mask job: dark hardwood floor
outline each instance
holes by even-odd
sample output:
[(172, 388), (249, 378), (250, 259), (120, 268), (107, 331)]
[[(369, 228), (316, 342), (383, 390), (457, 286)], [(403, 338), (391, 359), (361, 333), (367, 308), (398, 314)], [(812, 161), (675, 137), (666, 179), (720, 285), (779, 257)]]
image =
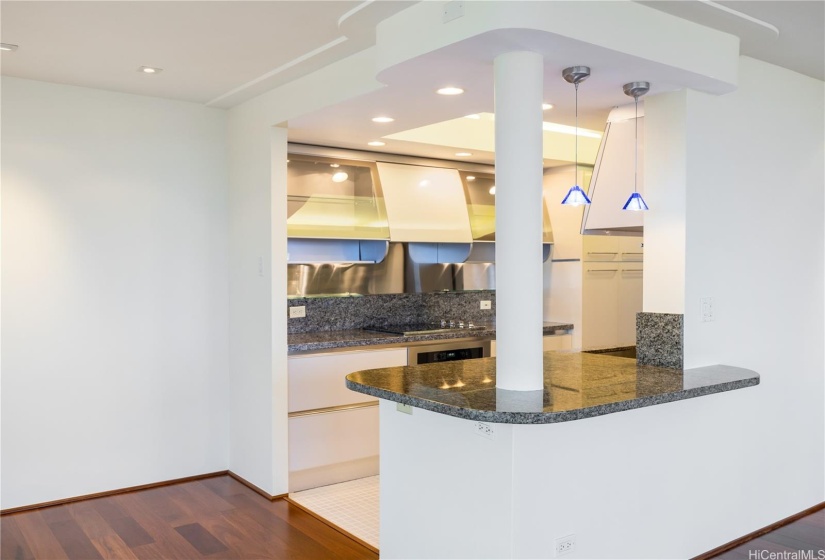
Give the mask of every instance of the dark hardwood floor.
[(810, 558), (816, 559), (825, 558), (825, 508), (820, 510), (798, 520), (745, 543), (735, 548), (714, 557), (718, 559), (731, 560), (765, 560), (769, 558), (782, 558), (782, 552), (795, 552), (804, 551), (811, 554)]
[(0, 518), (0, 556), (3, 560), (32, 559), (52, 560), (61, 559), (81, 560), (106, 558), (119, 559), (194, 559), (198, 558), (227, 559), (377, 559), (378, 555), (284, 500), (271, 502), (227, 475), (208, 479), (178, 484), (7, 515)]

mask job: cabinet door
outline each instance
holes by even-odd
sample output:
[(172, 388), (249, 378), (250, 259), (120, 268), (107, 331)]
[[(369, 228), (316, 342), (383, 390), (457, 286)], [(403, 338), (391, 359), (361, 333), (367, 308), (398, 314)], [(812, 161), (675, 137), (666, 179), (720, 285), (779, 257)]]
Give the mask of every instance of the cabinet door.
[(379, 429), (378, 405), (343, 411), (289, 418), (289, 463), (290, 477), (289, 490), (292, 492), (378, 474), (379, 470)]
[(620, 267), (618, 294), (618, 335), (617, 346), (632, 346), (636, 344), (636, 314), (642, 311), (643, 287), (643, 268), (641, 262), (625, 262)]
[(620, 260), (627, 262), (632, 262), (643, 261), (643, 237), (621, 237), (619, 244)]
[(583, 316), (582, 345), (584, 349), (616, 347), (619, 337), (618, 332), (619, 294), (619, 263), (585, 262), (583, 268), (582, 312)]
[(572, 335), (568, 334), (559, 334), (555, 335), (543, 336), (543, 351), (560, 350), (568, 350), (572, 348)]
[(595, 235), (587, 235), (583, 237), (583, 261), (598, 261), (611, 262), (619, 260), (620, 250), (620, 237)]
[(407, 350), (402, 347), (382, 350), (343, 352), (290, 356), (288, 360), (289, 376), (289, 412), (302, 411), (372, 401), (377, 399), (347, 389), (345, 385), (345, 376), (352, 372), (368, 369), (407, 365)]

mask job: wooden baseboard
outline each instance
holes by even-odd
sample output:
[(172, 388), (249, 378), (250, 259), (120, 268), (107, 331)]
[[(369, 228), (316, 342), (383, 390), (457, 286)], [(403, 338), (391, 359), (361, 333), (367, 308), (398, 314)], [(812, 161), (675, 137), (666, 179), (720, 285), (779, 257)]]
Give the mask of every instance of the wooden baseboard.
[(284, 494), (272, 495), (255, 485), (250, 482), (242, 477), (231, 471), (227, 471), (226, 474), (227, 474), (234, 479), (264, 497), (271, 501), (285, 498), (289, 494)]
[(766, 534), (818, 511), (825, 508), (825, 501), (798, 513), (755, 531), (693, 558), (690, 560), (708, 560), (743, 544)]
[(355, 541), (377, 554), (380, 554), (379, 549), (333, 523), (297, 502), (291, 499), (287, 495), (283, 499), (292, 505), (300, 509), (315, 518), (332, 528)]
[(4, 515), (65, 504), (126, 493), (165, 486), (181, 483), (194, 481), (232, 474), (225, 470), (216, 472), (140, 485), (107, 491), (61, 499), (47, 502), (9, 508), (0, 510), (0, 515)]

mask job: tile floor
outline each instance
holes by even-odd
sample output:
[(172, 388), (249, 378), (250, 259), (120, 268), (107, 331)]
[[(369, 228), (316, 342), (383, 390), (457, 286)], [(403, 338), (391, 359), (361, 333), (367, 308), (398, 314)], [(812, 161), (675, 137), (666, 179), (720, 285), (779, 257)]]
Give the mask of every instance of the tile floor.
[(376, 548), (379, 548), (379, 475), (288, 494), (290, 499)]

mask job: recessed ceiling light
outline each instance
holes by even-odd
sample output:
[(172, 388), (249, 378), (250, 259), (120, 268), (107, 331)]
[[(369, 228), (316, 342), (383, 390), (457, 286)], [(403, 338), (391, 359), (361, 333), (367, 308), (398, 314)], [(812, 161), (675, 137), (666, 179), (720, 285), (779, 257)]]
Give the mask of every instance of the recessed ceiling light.
[(426, 187), (430, 185), (431, 183), (432, 182), (428, 179), (424, 179), (419, 182), (419, 187)]
[(384, 146), (385, 144), (384, 142), (378, 141), (372, 141), (368, 142), (368, 145), (373, 146)]
[(148, 74), (155, 74), (159, 73), (163, 71), (161, 68), (144, 66), (140, 66), (138, 70), (140, 72)]
[(331, 168), (336, 168), (340, 167), (340, 164), (335, 163), (333, 163), (331, 164), (330, 165)]
[(489, 194), (494, 195), (496, 194), (496, 187), (494, 184), (489, 190)]
[(467, 182), (468, 181), (473, 181), (477, 178), (474, 176), (472, 176), (470, 175), (466, 177)]
[(468, 152), (459, 152), (455, 153), (455, 156), (460, 157), (468, 157), (472, 156), (472, 153)]
[(462, 88), (451, 86), (447, 86), (449, 87), (444, 87), (437, 90), (437, 93), (441, 95), (458, 95), (464, 93), (464, 91)]
[(346, 172), (341, 171), (334, 173), (332, 176), (332, 181), (338, 183), (345, 181), (348, 179), (348, 175)]
[(0, 43), (0, 51), (15, 51), (18, 49), (18, 45), (14, 44), (4, 43)]
[(395, 119), (390, 117), (384, 116), (380, 116), (372, 118), (372, 121), (378, 123), (389, 123), (394, 121)]
[(542, 109), (543, 111), (546, 110), (553, 109), (555, 105), (547, 103), (543, 103), (542, 105)]

